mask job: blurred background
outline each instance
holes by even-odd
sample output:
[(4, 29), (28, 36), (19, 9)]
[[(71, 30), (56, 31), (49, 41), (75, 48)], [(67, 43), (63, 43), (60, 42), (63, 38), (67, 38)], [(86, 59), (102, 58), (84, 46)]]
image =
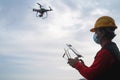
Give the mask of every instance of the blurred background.
[[(93, 42), (93, 34), (95, 33), (91, 33), (90, 30), (94, 25), (95, 21), (101, 16), (105, 15), (110, 16), (114, 18), (117, 26), (118, 26), (118, 28), (115, 33), (118, 35), (114, 38), (114, 40), (118, 45), (119, 48), (120, 46), (120, 42), (119, 44), (120, 36), (120, 27), (119, 29), (120, 23), (119, 24), (120, 20), (119, 12), (120, 14), (119, 5), (120, 1), (118, 0), (0, 0), (0, 80), (81, 80), (85, 77), (81, 76), (78, 71), (71, 67), (67, 64), (67, 60), (62, 57), (64, 53), (64, 48), (67, 48), (66, 43), (69, 43), (73, 45), (76, 50), (78, 50), (78, 52), (84, 56), (83, 61), (84, 59), (85, 64), (89, 66), (92, 64), (95, 55), (100, 48), (100, 46)], [(44, 6), (45, 8), (49, 8), (49, 5), (53, 10), (52, 12), (48, 12), (48, 17), (44, 19), (40, 18), (41, 17), (36, 17), (36, 13), (31, 10), (34, 8), (39, 8), (39, 6), (35, 3), (39, 3), (38, 2)]]

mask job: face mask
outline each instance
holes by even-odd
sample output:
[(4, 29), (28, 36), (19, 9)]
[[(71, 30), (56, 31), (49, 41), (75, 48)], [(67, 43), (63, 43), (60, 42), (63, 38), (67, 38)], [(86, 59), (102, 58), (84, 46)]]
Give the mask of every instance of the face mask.
[(93, 40), (98, 44), (100, 44), (100, 41), (97, 34), (95, 33), (93, 37)]

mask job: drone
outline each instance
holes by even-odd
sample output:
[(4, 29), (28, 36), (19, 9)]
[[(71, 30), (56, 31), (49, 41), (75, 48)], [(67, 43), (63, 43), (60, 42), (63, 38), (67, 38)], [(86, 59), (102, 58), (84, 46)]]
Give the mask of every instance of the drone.
[[(49, 9), (42, 8), (44, 7), (40, 4), (38, 3), (37, 3), (40, 7), (40, 9), (37, 9), (33, 8), (33, 11), (36, 12), (36, 17), (41, 17), (42, 19), (47, 18), (48, 14), (47, 13), (49, 11), (53, 11), (53, 10), (49, 5)], [(46, 12), (46, 16), (44, 16), (44, 15)]]

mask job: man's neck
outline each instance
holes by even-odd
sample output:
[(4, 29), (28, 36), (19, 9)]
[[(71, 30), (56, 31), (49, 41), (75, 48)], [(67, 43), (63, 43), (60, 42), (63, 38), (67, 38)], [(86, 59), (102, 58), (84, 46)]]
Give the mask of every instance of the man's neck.
[(106, 44), (112, 42), (109, 40), (103, 40), (101, 44), (101, 47), (104, 47)]

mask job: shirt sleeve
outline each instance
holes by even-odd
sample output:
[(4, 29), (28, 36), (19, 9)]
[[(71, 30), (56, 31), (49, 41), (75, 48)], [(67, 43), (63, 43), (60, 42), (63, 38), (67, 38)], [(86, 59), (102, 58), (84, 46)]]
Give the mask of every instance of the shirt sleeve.
[(102, 74), (103, 71), (108, 69), (115, 60), (111, 54), (110, 52), (105, 49), (101, 50), (97, 53), (97, 54), (93, 63), (90, 67), (84, 65), (79, 62), (78, 61), (75, 65), (75, 68), (79, 71), (81, 75), (85, 77), (85, 78), (89, 80), (93, 80), (95, 76)]

